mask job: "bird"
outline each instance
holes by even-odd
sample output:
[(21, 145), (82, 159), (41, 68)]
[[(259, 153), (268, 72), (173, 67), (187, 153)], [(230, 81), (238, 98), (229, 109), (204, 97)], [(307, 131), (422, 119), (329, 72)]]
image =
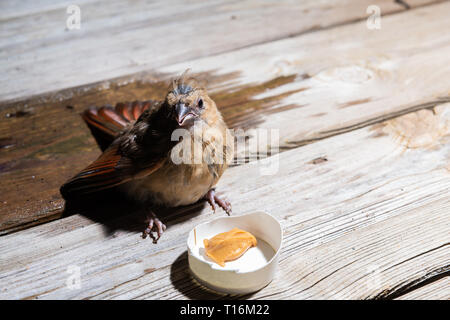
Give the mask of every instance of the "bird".
[(165, 99), (160, 101), (151, 100), (120, 103), (98, 107), (93, 106), (82, 112), (82, 117), (88, 126), (102, 151), (101, 155), (92, 163), (61, 186), (60, 192), (65, 200), (78, 198), (112, 188), (118, 188), (144, 209), (147, 223), (141, 237), (150, 236), (155, 244), (167, 228), (155, 212), (160, 207), (170, 208), (192, 204), (205, 199), (215, 213), (217, 206), (221, 207), (229, 216), (232, 212), (231, 202), (216, 193), (216, 185), (233, 158), (234, 144), (233, 137), (215, 103), (195, 78), (187, 75), (187, 70), (179, 77), (170, 82)]

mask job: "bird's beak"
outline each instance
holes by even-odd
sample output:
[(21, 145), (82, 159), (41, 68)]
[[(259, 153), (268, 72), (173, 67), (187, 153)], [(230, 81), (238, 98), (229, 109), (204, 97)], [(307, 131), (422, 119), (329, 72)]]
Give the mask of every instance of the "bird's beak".
[(179, 125), (181, 126), (190, 119), (194, 118), (194, 114), (192, 113), (190, 108), (188, 107), (183, 103), (178, 103), (175, 108), (176, 114), (176, 119)]

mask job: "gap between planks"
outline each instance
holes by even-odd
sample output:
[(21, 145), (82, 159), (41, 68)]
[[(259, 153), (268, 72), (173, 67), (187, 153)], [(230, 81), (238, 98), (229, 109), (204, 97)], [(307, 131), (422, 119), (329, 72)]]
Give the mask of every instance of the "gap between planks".
[(450, 275), (447, 274), (446, 276), (442, 278), (424, 285), (396, 298), (396, 299), (401, 300), (449, 300), (450, 298), (449, 287), (450, 289)]

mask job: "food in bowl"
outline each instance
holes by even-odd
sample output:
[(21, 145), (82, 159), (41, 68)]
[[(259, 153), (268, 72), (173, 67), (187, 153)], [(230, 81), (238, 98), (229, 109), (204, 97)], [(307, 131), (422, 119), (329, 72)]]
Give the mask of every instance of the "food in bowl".
[(220, 233), (210, 239), (203, 239), (206, 255), (219, 265), (223, 267), (225, 266), (225, 262), (235, 260), (241, 257), (248, 249), (257, 245), (257, 241), (255, 236), (248, 232), (238, 228), (234, 228), (227, 232)]

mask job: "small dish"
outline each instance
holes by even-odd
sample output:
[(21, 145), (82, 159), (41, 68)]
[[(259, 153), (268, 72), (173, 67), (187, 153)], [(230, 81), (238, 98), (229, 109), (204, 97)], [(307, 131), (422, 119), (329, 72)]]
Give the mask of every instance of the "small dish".
[[(187, 239), (189, 267), (194, 277), (202, 284), (216, 291), (234, 294), (246, 294), (260, 290), (271, 282), (276, 270), (282, 243), (282, 229), (280, 223), (270, 214), (263, 212), (255, 212), (238, 216), (222, 217), (200, 224), (191, 230)], [(249, 232), (255, 236), (258, 242), (257, 246), (251, 248), (241, 257), (233, 261), (226, 262), (223, 268), (206, 256), (203, 239), (209, 239), (220, 233), (229, 231), (234, 228), (238, 228)]]

